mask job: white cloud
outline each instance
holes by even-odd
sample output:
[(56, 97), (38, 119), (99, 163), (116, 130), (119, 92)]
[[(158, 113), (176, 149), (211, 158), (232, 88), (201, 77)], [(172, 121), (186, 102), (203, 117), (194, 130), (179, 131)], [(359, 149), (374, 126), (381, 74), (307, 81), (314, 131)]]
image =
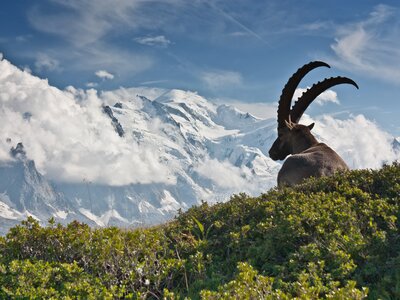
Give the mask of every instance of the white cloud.
[[(127, 137), (122, 139), (116, 134), (108, 116), (102, 112), (103, 101), (93, 89), (87, 91), (77, 90), (71, 87), (65, 91), (49, 86), (47, 80), (42, 80), (18, 69), (6, 60), (1, 60), (0, 65), (0, 116), (2, 127), (0, 134), (0, 159), (7, 159), (9, 148), (19, 142), (23, 142), (29, 157), (34, 159), (39, 170), (50, 178), (67, 181), (81, 182), (83, 178), (93, 182), (120, 185), (132, 183), (149, 183), (153, 182), (174, 183), (174, 177), (169, 174), (168, 168), (159, 161), (160, 155), (158, 147), (148, 146), (139, 146)], [(3, 142), (9, 138), (13, 140), (11, 144)], [(24, 118), (27, 112), (32, 116), (28, 119)]]
[(398, 35), (400, 28), (400, 23), (397, 21), (399, 17), (399, 11), (386, 5), (377, 5), (367, 19), (356, 23), (346, 24), (339, 27), (335, 41), (331, 46), (336, 56), (331, 63), (336, 66), (342, 69), (394, 83), (400, 84), (400, 70), (398, 66), (400, 63), (400, 42)]
[[(330, 103), (340, 104), (339, 100), (335, 91), (328, 89), (322, 93), (315, 99), (315, 103), (316, 103), (319, 105), (323, 105), (327, 103), (332, 102)], [(299, 88), (298, 87), (295, 91), (293, 98), (293, 99), (297, 100), (309, 87), (305, 88), (307, 89)]]
[(151, 46), (167, 47), (168, 46), (171, 44), (171, 41), (166, 38), (165, 36), (161, 35), (157, 36), (152, 36), (135, 38), (135, 41), (141, 44)]
[(301, 123), (308, 124), (315, 121), (315, 125), (313, 132), (319, 141), (327, 144), (340, 154), (346, 162), (352, 169), (367, 168), (377, 168), (381, 167), (383, 163), (390, 163), (400, 158), (399, 153), (395, 153), (392, 146), (393, 137), (382, 129), (375, 123), (367, 119), (362, 115), (351, 115), (346, 119), (338, 119), (328, 115), (319, 116), (313, 120), (305, 114)]
[(218, 71), (203, 72), (200, 76), (201, 80), (209, 86), (210, 88), (215, 89), (221, 88), (234, 85), (238, 85), (242, 84), (242, 75), (238, 72), (233, 71), (217, 70)]
[(44, 70), (53, 71), (58, 70), (60, 69), (59, 62), (58, 60), (51, 57), (47, 54), (43, 53), (39, 53), (36, 58), (35, 64), (34, 64), (37, 71), (46, 71)]
[(95, 74), (98, 77), (104, 80), (108, 79), (110, 80), (114, 79), (114, 75), (105, 70), (98, 70), (100, 71), (96, 71)]
[(90, 82), (86, 83), (86, 86), (90, 88), (93, 88), (98, 86), (98, 83), (93, 82)]
[(24, 72), (26, 72), (30, 74), (32, 73), (32, 71), (30, 67), (28, 66), (23, 66), (22, 68)]
[(213, 159), (207, 158), (198, 165), (194, 170), (202, 176), (211, 180), (221, 188), (224, 189), (231, 189), (233, 188), (237, 190), (248, 189), (248, 182), (245, 178), (244, 179), (245, 175), (242, 169), (234, 166), (228, 161), (220, 161)]

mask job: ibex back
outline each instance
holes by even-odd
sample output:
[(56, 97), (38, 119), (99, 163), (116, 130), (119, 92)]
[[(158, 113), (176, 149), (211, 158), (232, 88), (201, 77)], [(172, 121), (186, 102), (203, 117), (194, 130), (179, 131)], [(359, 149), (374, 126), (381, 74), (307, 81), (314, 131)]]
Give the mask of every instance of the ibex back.
[(358, 88), (357, 84), (351, 79), (344, 77), (334, 77), (326, 79), (314, 85), (309, 89), (299, 98), (291, 109), (291, 101), (295, 91), (299, 83), (304, 76), (313, 69), (322, 66), (330, 67), (325, 62), (315, 61), (305, 65), (296, 72), (288, 81), (283, 90), (279, 101), (278, 112), (278, 137), (269, 151), (270, 157), (274, 160), (284, 160), (289, 154), (293, 154), (287, 158), (278, 174), (278, 187), (286, 185), (292, 186), (299, 183), (304, 179), (310, 177), (330, 176), (336, 172), (348, 169), (347, 165), (337, 153), (324, 143), (319, 143), (311, 133), (314, 123), (308, 126), (297, 124), (304, 112), (314, 99), (324, 91), (335, 85), (345, 83), (351, 84)]

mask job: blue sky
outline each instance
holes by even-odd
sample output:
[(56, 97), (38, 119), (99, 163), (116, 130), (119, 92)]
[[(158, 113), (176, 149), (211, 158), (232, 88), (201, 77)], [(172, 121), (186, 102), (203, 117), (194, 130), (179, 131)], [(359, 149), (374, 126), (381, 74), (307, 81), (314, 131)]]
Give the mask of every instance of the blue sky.
[(360, 85), (360, 91), (345, 85), (334, 88), (336, 94), (321, 105), (313, 104), (307, 113), (314, 114), (328, 113), (337, 116), (352, 114), (364, 114), (393, 135), (400, 136), (400, 3), (396, 1), (337, 1), (237, 0), (226, 1), (174, 0), (155, 1), (147, 0), (114, 1), (104, 0), (20, 0), (16, 1), (3, 1), (0, 13), (0, 50), (6, 58), (19, 67), (30, 69), (33, 74), (49, 79), (50, 84), (62, 88), (71, 85), (81, 88), (93, 87), (99, 90), (107, 90), (119, 87), (146, 86), (193, 90), (210, 99), (222, 102), (271, 103), (277, 100), (286, 81), (297, 68), (312, 60), (322, 60), (328, 62), (333, 68), (316, 70), (309, 74), (302, 84), (303, 88), (325, 77), (341, 75), (350, 77)]

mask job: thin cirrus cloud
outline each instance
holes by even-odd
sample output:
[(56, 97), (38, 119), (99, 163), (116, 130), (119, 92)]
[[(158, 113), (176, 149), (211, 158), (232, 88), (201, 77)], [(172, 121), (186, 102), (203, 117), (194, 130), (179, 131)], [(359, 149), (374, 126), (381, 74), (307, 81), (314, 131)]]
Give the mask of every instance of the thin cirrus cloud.
[[(53, 0), (47, 0), (32, 6), (28, 13), (28, 19), (33, 28), (41, 32), (51, 34), (61, 40), (62, 48), (56, 45), (53, 50), (57, 55), (56, 59), (65, 63), (65, 68), (81, 71), (82, 70), (91, 71), (104, 68), (117, 70), (121, 74), (128, 74), (133, 75), (148, 69), (153, 65), (153, 58), (147, 54), (126, 49), (108, 41), (112, 33), (117, 33), (121, 35), (134, 31), (145, 29), (151, 30), (159, 27), (170, 18), (170, 14), (164, 13), (156, 18), (151, 18), (152, 13), (157, 15), (157, 11), (149, 10), (150, 5), (157, 3), (168, 11), (178, 7), (182, 1), (178, 0), (155, 1), (149, 2), (136, 0), (132, 1), (124, 0), (111, 2), (106, 0), (91, 1), (87, 0), (73, 0), (69, 1)], [(50, 3), (59, 9), (53, 12), (47, 9), (45, 3)], [(166, 45), (169, 40), (158, 38), (152, 42)], [(40, 68), (53, 67), (49, 64), (38, 63)]]
[(81, 70), (81, 69), (88, 70), (118, 70), (118, 74), (127, 74), (132, 75), (137, 74), (153, 66), (154, 60), (150, 57), (144, 54), (140, 54), (124, 49), (101, 43), (99, 43), (92, 47), (88, 47), (80, 53), (82, 54), (72, 59), (72, 63), (76, 69)]
[(35, 65), (35, 69), (40, 72), (41, 71), (53, 71), (60, 70), (60, 64), (58, 60), (49, 56), (48, 54), (43, 53), (39, 53), (36, 58), (36, 60), (34, 64)]
[(200, 74), (200, 78), (209, 88), (213, 89), (224, 88), (228, 86), (232, 86), (234, 85), (241, 84), (243, 80), (242, 75), (238, 72), (234, 71), (218, 70), (217, 71), (213, 71), (203, 72)]
[(400, 22), (396, 21), (400, 18), (400, 13), (397, 9), (382, 4), (375, 7), (366, 19), (358, 22), (343, 25), (337, 30), (335, 42), (330, 46), (336, 56), (332, 58), (332, 64), (345, 70), (376, 78), (393, 83), (400, 84), (400, 70), (398, 67), (400, 63), (398, 58), (400, 55), (400, 41), (398, 37), (398, 33), (400, 29)]
[(143, 45), (152, 46), (156, 46), (165, 48), (169, 46), (171, 43), (172, 42), (163, 35), (158, 35), (160, 36), (154, 36), (140, 37), (133, 39), (138, 43)]
[[(50, 0), (51, 3), (57, 5), (61, 10), (56, 13), (49, 13), (45, 10), (43, 5), (37, 5), (30, 11), (28, 16), (31, 23), (35, 28), (41, 31), (55, 34), (67, 40), (76, 46), (82, 46), (91, 44), (103, 38), (111, 32), (116, 31), (120, 32), (140, 28), (151, 29), (159, 27), (172, 15), (168, 13), (160, 13), (155, 9), (149, 10), (150, 6), (154, 7), (158, 3), (162, 4), (163, 11), (172, 11), (181, 5), (183, 1), (179, 0), (158, 0), (149, 2), (137, 0), (125, 0), (117, 1), (99, 0), (95, 1), (85, 0), (72, 0), (68, 1), (56, 0)], [(150, 18), (149, 11), (153, 11), (157, 18)]]
[(103, 37), (113, 29), (115, 25), (123, 24), (124, 25), (133, 26), (134, 24), (131, 18), (138, 6), (138, 1), (125, 1), (111, 2), (102, 0), (96, 1), (82, 1), (74, 0), (68, 1), (52, 0), (51, 2), (61, 8), (62, 12), (52, 14), (47, 12), (43, 6), (39, 5), (30, 10), (28, 17), (32, 25), (38, 30), (54, 34), (63, 38), (76, 46), (82, 47), (82, 46), (96, 42)]

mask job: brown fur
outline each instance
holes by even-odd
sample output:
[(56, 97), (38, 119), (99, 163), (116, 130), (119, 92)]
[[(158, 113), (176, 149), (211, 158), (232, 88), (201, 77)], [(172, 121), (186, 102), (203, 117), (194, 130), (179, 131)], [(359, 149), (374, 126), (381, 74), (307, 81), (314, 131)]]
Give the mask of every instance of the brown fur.
[(324, 143), (319, 143), (311, 133), (311, 129), (314, 125), (306, 126), (292, 123), (289, 127), (281, 129), (279, 132), (280, 148), (277, 143), (270, 149), (270, 156), (275, 157), (277, 152), (285, 148), (289, 152), (285, 155), (292, 154), (286, 160), (278, 174), (278, 186), (292, 186), (299, 183), (306, 178), (311, 177), (330, 176), (339, 171), (348, 170), (348, 167), (341, 157), (337, 153)]
[(313, 177), (330, 176), (334, 174), (335, 172), (348, 170), (348, 167), (341, 157), (337, 153), (324, 143), (319, 143), (298, 154), (293, 155), (287, 158), (278, 174), (278, 186), (280, 187), (285, 185), (290, 186), (296, 185), (306, 178)]

